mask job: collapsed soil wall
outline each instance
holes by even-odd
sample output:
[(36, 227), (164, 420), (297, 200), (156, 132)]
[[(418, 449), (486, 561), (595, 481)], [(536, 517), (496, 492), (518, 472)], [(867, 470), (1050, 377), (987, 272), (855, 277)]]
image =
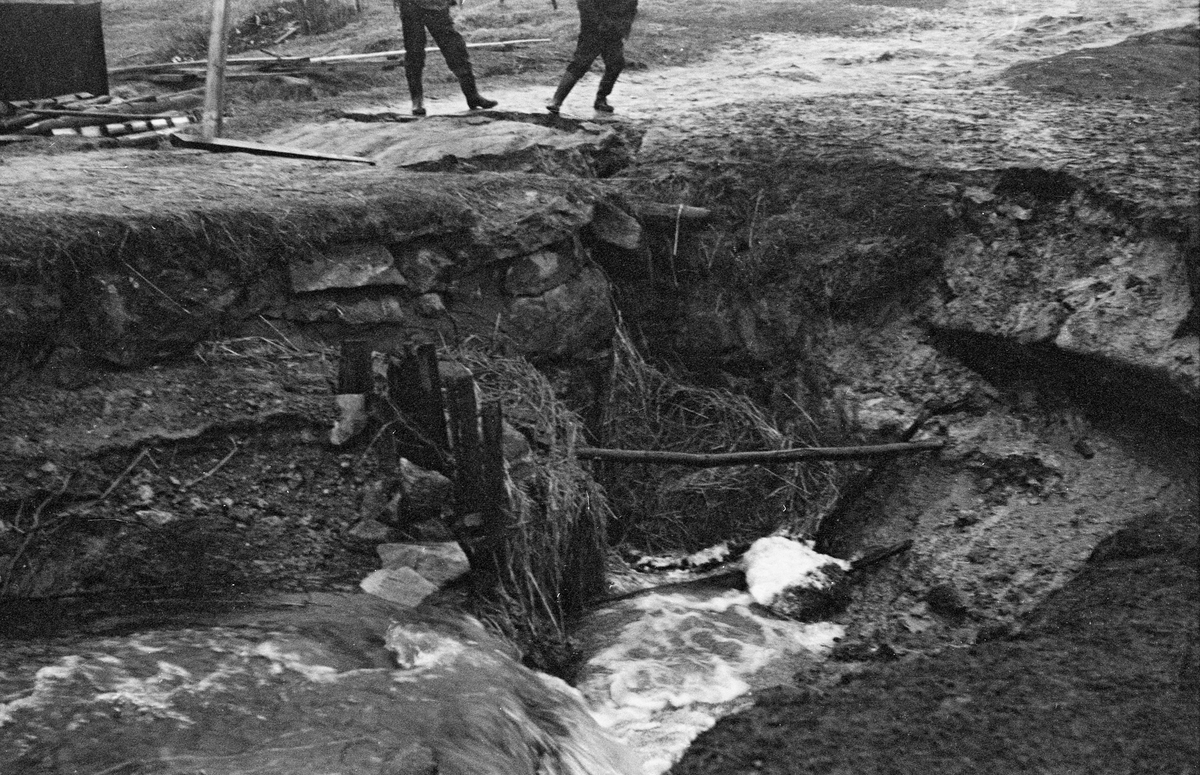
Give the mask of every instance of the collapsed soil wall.
[[(840, 383), (856, 392), (864, 389), (831, 370), (846, 329), (879, 330), (904, 317), (926, 343), (987, 374), (1017, 360), (1102, 402), (1124, 402), (1194, 426), (1200, 393), (1196, 314), (1197, 224), (1189, 213), (1144, 212), (1069, 175), (1035, 168), (964, 172), (907, 168), (870, 159), (776, 163), (763, 159), (766, 148), (749, 148), (737, 167), (701, 178), (647, 170), (659, 198), (678, 196), (713, 209), (719, 222), (702, 229), (658, 229), (648, 235), (649, 257), (607, 246), (596, 254), (614, 281), (621, 312), (657, 355), (677, 362), (703, 380), (732, 385), (778, 407), (787, 399), (836, 428), (839, 414), (857, 410), (828, 402)], [(886, 389), (877, 398), (912, 418), (923, 401), (953, 399), (948, 391), (908, 385), (906, 397)]]
[[(586, 181), (498, 175), (473, 177), (319, 170), (276, 160), (240, 164), (217, 157), (192, 165), (161, 159), (163, 178), (191, 181), (181, 185), (199, 195), (162, 188), (140, 157), (137, 169), (121, 175), (119, 192), (88, 189), (89, 170), (80, 170), (79, 191), (59, 206), (30, 208), (39, 196), (34, 180), (21, 181), (27, 195), (0, 219), (0, 272), (6, 282), (0, 293), (0, 328), (16, 364), (57, 347), (76, 347), (120, 367), (138, 366), (189, 353), (198, 341), (247, 332), (247, 321), (300, 328), (334, 339), (352, 329), (383, 338), (457, 341), (473, 334), (501, 334), (512, 339), (516, 351), (536, 357), (565, 357), (604, 340), (612, 327), (605, 282), (576, 238), (604, 193)], [(222, 183), (222, 171), (237, 183)]]

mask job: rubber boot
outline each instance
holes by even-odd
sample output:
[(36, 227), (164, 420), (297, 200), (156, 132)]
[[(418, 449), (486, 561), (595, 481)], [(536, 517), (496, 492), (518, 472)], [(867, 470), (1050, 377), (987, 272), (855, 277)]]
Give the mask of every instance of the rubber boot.
[(568, 71), (562, 76), (554, 94), (550, 102), (546, 105), (546, 109), (553, 114), (558, 114), (563, 103), (573, 88), (578, 82), (579, 78)]
[(607, 97), (612, 91), (615, 85), (616, 80), (616, 76), (611, 77), (606, 74), (600, 81), (594, 105), (594, 110), (605, 113), (614, 113), (614, 108), (607, 101)]
[(408, 72), (406, 69), (406, 78), (408, 85), (412, 107), (412, 115), (417, 116), (426, 116), (426, 111), (423, 102), (423, 90), (422, 73)]
[(491, 109), (498, 105), (497, 101), (486, 98), (479, 94), (474, 75), (470, 70), (458, 76), (461, 88), (471, 110), (486, 109)]

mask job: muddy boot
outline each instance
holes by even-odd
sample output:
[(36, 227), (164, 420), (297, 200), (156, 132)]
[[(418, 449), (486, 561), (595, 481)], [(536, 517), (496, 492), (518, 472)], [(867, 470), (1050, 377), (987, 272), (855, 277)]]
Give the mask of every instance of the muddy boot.
[(497, 101), (486, 98), (479, 94), (474, 76), (472, 72), (468, 71), (459, 76), (460, 85), (468, 104), (470, 110), (485, 109), (491, 109), (498, 105)]
[(423, 89), (422, 74), (410, 72), (406, 70), (406, 74), (412, 107), (412, 115), (417, 116), (426, 116), (426, 111), (423, 102)]
[(546, 109), (553, 114), (558, 114), (563, 103), (580, 78), (569, 72), (563, 75), (551, 100), (546, 106)]
[(594, 110), (605, 113), (614, 113), (614, 108), (607, 101), (607, 97), (613, 90), (616, 80), (616, 75), (610, 76), (607, 72), (600, 82), (594, 104)]

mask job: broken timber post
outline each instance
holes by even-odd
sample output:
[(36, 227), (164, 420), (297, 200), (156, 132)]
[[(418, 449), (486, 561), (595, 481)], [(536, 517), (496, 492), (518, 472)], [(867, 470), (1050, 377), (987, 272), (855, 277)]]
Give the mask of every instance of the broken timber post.
[(805, 460), (865, 459), (941, 449), (946, 443), (941, 439), (915, 442), (846, 447), (819, 447), (763, 451), (706, 454), (662, 451), (606, 449), (582, 447), (576, 449), (576, 457), (584, 459), (661, 464), (701, 468), (795, 462)]
[(447, 383), (447, 401), (449, 406), (450, 428), (455, 467), (455, 479), (460, 512), (464, 514), (477, 513), (482, 510), (483, 498), (480, 488), (480, 437), (474, 378), (468, 375), (456, 375)]
[(394, 460), (398, 456), (406, 457), (420, 467), (447, 472), (447, 434), (441, 384), (434, 345), (421, 345), (414, 349), (408, 349), (403, 358), (390, 360), (387, 373), (388, 396), (390, 404), (388, 422), (393, 423), (391, 437), (393, 449), (387, 453)]

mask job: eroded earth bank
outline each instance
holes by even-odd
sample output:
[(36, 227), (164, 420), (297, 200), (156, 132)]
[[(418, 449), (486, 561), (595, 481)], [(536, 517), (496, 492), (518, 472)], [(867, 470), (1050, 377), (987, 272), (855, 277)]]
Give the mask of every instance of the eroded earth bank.
[[(0, 592), (6, 648), (0, 656), (0, 728), (5, 772), (635, 772), (640, 764), (588, 718), (575, 691), (517, 662), (587, 686), (590, 659), (615, 636), (587, 616), (639, 588), (671, 583), (718, 598), (744, 586), (739, 555), (755, 538), (782, 531), (853, 565), (839, 600), (806, 617), (839, 636), (834, 647), (775, 654), (751, 693), (712, 712), (672, 772), (1194, 772), (1198, 726), (1197, 509), (1200, 243), (1197, 216), (1199, 46), (1192, 4), (1048, 9), (981, 4), (890, 8), (884, 21), (850, 35), (763, 34), (696, 67), (634, 70), (623, 87), (629, 109), (618, 120), (538, 113), (539, 92), (515, 80), (495, 90), (506, 110), (405, 121), (389, 105), (350, 105), (325, 122), (276, 130), (269, 140), (372, 157), (372, 166), (163, 150), (34, 148), (0, 150), (0, 348)], [(399, 465), (374, 431), (332, 446), (341, 341), (349, 338), (392, 356), (432, 343), (443, 379), (474, 373), (481, 398), (504, 406), (504, 471), (515, 511), (549, 543), (516, 529), (528, 576), (497, 579), (481, 518), (448, 488), (455, 461)], [(587, 462), (577, 447), (665, 448), (702, 453), (913, 441), (944, 441), (938, 450), (882, 459), (697, 470)], [(388, 555), (379, 544), (461, 545), (440, 582), (473, 565), (413, 609), (359, 590)], [(706, 585), (660, 569), (722, 542), (733, 554)], [(451, 617), (467, 609), (484, 627)]]

